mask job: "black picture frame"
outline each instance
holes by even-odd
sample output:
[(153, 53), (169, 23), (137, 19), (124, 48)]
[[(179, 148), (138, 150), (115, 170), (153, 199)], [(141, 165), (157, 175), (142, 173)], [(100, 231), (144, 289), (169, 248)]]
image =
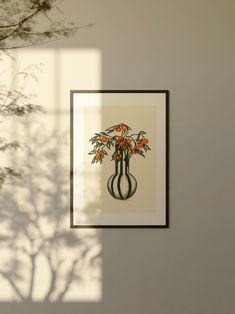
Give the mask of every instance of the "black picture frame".
[[(70, 93), (70, 229), (80, 229), (95, 228), (99, 229), (102, 228), (108, 229), (113, 228), (142, 228), (140, 229), (147, 228), (158, 228), (162, 229), (170, 227), (169, 214), (169, 166), (170, 154), (169, 149), (170, 139), (169, 132), (170, 110), (169, 106), (170, 98), (170, 90), (154, 90), (149, 90), (71, 90)], [(74, 119), (73, 121), (74, 112), (73, 95), (76, 93), (103, 93), (101, 94), (110, 93), (158, 93), (165, 94), (165, 106), (166, 106), (165, 110), (166, 114), (165, 127), (166, 140), (165, 145), (166, 149), (165, 186), (165, 224), (147, 225), (114, 225), (116, 224), (108, 225), (78, 224), (74, 224), (73, 219), (74, 210), (73, 206), (74, 194), (73, 173), (74, 165), (73, 155), (74, 151), (73, 141), (74, 129)]]

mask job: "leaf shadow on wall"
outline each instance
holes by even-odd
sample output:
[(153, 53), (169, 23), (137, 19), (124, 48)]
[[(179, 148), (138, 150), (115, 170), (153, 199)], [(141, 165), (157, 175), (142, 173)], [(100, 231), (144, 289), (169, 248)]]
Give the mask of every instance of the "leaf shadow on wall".
[[(4, 186), (0, 195), (1, 208), (0, 213), (0, 279), (2, 290), (0, 302), (66, 302), (89, 301), (89, 292), (91, 301), (98, 301), (100, 297), (101, 273), (101, 247), (99, 234), (93, 230), (74, 230), (69, 228), (69, 179), (68, 162), (65, 157), (69, 150), (68, 142), (69, 134), (58, 134), (57, 129), (46, 136), (41, 124), (31, 119), (31, 122), (24, 120), (22, 131), (30, 143), (30, 148), (18, 153), (14, 152), (12, 156), (22, 159), (21, 164), (25, 165), (23, 180), (17, 182), (13, 185)], [(84, 295), (83, 290), (88, 290), (88, 295)], [(98, 203), (94, 201), (94, 205), (96, 208)]]

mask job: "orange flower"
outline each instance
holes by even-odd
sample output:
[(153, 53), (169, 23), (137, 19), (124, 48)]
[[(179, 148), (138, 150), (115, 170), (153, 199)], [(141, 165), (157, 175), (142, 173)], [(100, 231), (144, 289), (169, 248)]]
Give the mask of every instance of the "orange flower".
[(102, 141), (104, 144), (107, 143), (108, 139), (106, 136), (103, 136), (102, 139)]
[(118, 154), (116, 157), (116, 160), (120, 160), (122, 158), (122, 154)]
[(120, 143), (119, 141), (119, 146), (121, 146), (121, 147), (125, 145), (125, 141), (121, 141)]
[(116, 132), (121, 132), (122, 128), (121, 130), (121, 127), (117, 127), (116, 130)]
[(135, 149), (133, 149), (132, 152), (133, 154), (137, 154), (137, 150)]
[(129, 144), (131, 144), (132, 140), (129, 138), (125, 140), (127, 141), (126, 142)]
[(124, 140), (124, 137), (123, 136), (119, 136), (118, 139), (119, 142)]
[(149, 140), (147, 138), (143, 138), (142, 141), (143, 144), (148, 144)]
[(120, 126), (123, 131), (125, 131), (127, 128), (128, 127), (124, 124), (120, 124), (122, 125)]

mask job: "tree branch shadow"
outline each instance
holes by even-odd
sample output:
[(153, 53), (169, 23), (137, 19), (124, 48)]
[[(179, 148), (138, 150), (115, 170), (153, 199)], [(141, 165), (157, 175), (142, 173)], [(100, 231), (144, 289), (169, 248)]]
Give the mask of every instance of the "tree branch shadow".
[[(75, 295), (79, 285), (82, 286), (89, 280), (100, 284), (101, 270), (101, 246), (98, 231), (90, 230), (77, 230), (69, 229), (69, 177), (68, 162), (62, 150), (68, 152), (68, 133), (59, 134), (56, 130), (46, 136), (39, 126), (35, 128), (35, 121), (24, 121), (24, 131), (31, 143), (30, 148), (24, 151), (25, 164), (27, 164), (23, 181), (19, 181), (13, 185), (5, 186), (0, 196), (1, 207), (0, 212), (0, 227), (1, 231), (0, 240), (0, 281), (7, 283), (11, 293), (11, 300), (23, 302), (62, 302), (68, 299), (72, 290)], [(89, 202), (89, 206), (99, 206), (95, 199), (93, 204)]]

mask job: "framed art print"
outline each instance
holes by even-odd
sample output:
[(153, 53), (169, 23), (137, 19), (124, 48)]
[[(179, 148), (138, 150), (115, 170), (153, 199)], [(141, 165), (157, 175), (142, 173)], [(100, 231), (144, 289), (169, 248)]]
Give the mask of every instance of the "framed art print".
[(149, 90), (140, 91), (136, 90), (130, 91), (126, 90), (80, 91), (73, 90), (71, 94), (71, 193), (70, 201), (71, 213), (71, 228), (104, 227), (156, 227), (165, 228), (169, 226), (168, 201), (168, 146), (169, 94), (167, 90)]

